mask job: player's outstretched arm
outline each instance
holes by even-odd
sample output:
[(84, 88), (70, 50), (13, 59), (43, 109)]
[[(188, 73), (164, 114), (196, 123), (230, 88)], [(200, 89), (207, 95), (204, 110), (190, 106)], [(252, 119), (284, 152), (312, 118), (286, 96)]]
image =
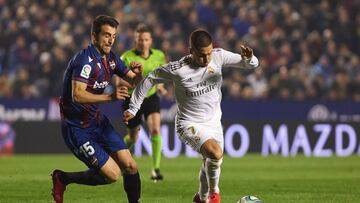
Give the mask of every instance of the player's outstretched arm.
[(242, 62), (244, 67), (247, 68), (254, 69), (252, 68), (257, 68), (259, 66), (259, 62), (256, 56), (254, 56), (253, 51), (250, 47), (242, 45), (241, 44), (240, 48), (241, 53), (240, 54), (242, 58)]
[(169, 65), (167, 64), (165, 65), (160, 67), (156, 69), (151, 72), (137, 85), (132, 94), (131, 97), (128, 111), (132, 113), (132, 115), (136, 115), (137, 112), (140, 108), (143, 101), (147, 94), (147, 93), (154, 85), (162, 83), (171, 81), (171, 74), (169, 74), (168, 69), (167, 71)]
[(119, 88), (112, 94), (93, 94), (89, 92), (86, 90), (87, 86), (87, 84), (82, 82), (73, 80), (72, 83), (72, 98), (74, 102), (81, 103), (101, 103), (108, 102), (116, 100), (123, 100), (127, 97), (129, 97), (127, 87), (123, 86), (124, 87)]
[(143, 78), (143, 65), (141, 63), (134, 61), (130, 63), (130, 72), (129, 70), (126, 76), (125, 81), (126, 82), (128, 82), (131, 87), (135, 87)]
[(259, 62), (258, 58), (254, 55), (253, 51), (250, 47), (243, 45), (241, 46), (240, 47), (240, 54), (234, 53), (229, 51), (223, 50), (223, 66), (233, 67), (237, 68), (248, 69), (254, 69), (258, 67), (259, 67)]

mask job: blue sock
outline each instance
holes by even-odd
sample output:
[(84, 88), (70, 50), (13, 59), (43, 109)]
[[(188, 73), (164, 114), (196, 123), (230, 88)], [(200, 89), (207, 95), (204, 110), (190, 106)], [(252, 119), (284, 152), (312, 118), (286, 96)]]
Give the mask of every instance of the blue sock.
[(62, 177), (61, 180), (62, 181), (66, 184), (74, 183), (86, 185), (93, 185), (91, 186), (109, 184), (109, 182), (97, 171), (92, 169), (88, 169), (90, 170), (79, 172), (65, 172), (60, 176)]
[(141, 192), (141, 183), (139, 174), (138, 172), (135, 174), (124, 174), (123, 177), (123, 184), (125, 191), (127, 194), (128, 202), (131, 203), (139, 203)]

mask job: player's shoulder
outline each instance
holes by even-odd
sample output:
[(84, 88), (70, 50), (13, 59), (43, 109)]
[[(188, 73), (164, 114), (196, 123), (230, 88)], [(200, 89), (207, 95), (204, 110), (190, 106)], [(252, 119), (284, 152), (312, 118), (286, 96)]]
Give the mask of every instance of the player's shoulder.
[(121, 55), (122, 60), (123, 58), (132, 57), (136, 55), (135, 50), (136, 49), (130, 49), (126, 51)]
[(109, 56), (110, 60), (112, 60), (116, 61), (120, 60), (120, 56), (118, 56), (115, 52), (111, 51), (110, 50)]
[(165, 56), (165, 53), (159, 49), (153, 48), (151, 48), (151, 51), (154, 55)]
[(92, 58), (89, 50), (87, 49), (83, 49), (76, 54), (74, 56), (72, 59), (72, 63), (75, 64), (82, 64), (91, 63), (93, 59)]
[(188, 67), (191, 61), (191, 57), (192, 56), (188, 55), (183, 57), (179, 60), (170, 62), (168, 65), (170, 71), (175, 72), (179, 71), (185, 68), (186, 67)]
[(224, 49), (220, 48), (213, 48), (212, 53), (215, 54), (221, 54), (222, 51), (223, 53)]
[(223, 63), (220, 61), (222, 61), (224, 57), (225, 57), (231, 53), (233, 53), (225, 50), (226, 49), (220, 48), (214, 48), (212, 51), (212, 56), (214, 61), (219, 61), (217, 62)]

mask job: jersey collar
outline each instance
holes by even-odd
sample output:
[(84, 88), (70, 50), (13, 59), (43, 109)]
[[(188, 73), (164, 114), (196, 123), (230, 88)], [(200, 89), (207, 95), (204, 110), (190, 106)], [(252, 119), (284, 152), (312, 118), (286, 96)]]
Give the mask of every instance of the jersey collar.
[[(143, 58), (141, 55), (141, 54), (135, 47), (134, 50), (133, 50), (136, 55), (142, 57)], [(149, 56), (146, 58), (145, 59), (151, 58), (150, 57), (153, 53), (153, 51), (151, 47), (149, 51)]]

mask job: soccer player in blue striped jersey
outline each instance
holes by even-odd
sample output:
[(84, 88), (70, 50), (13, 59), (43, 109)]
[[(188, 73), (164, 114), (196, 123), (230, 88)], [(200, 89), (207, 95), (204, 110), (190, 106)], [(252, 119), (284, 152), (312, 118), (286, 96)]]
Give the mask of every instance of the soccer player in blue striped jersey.
[(57, 169), (53, 171), (52, 176), (53, 185), (52, 192), (53, 197), (56, 203), (63, 203), (63, 195), (67, 185), (73, 183), (88, 185), (102, 185), (111, 183), (117, 181), (123, 174), (123, 183), (129, 203), (139, 203), (140, 197), (141, 183), (136, 163), (123, 140), (110, 123), (107, 117), (100, 113), (99, 106), (100, 103), (122, 100), (129, 96), (127, 87), (117, 87), (115, 91), (111, 94), (105, 94), (104, 90), (111, 81), (114, 74), (126, 80), (129, 86), (135, 86), (142, 78), (143, 67), (140, 63), (134, 62), (129, 65), (130, 70), (127, 68), (119, 56), (115, 55), (111, 50), (115, 40), (119, 23), (112, 17), (104, 15), (100, 15), (93, 21), (91, 35), (91, 39), (92, 43), (73, 57), (68, 64), (63, 81), (63, 89), (60, 101), (62, 135), (67, 146), (77, 158), (87, 165), (88, 170), (77, 172), (66, 172)]

